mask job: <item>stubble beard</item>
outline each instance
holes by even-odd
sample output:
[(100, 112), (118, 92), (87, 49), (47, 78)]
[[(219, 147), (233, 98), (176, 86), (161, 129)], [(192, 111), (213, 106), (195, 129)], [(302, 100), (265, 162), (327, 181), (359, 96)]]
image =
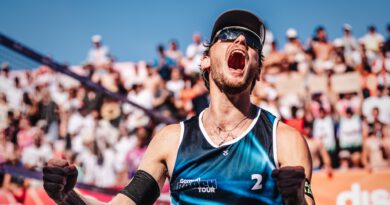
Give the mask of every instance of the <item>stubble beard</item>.
[(255, 75), (256, 73), (255, 69), (249, 68), (246, 69), (250, 69), (248, 73), (244, 76), (244, 80), (239, 82), (231, 82), (224, 74), (222, 69), (214, 69), (217, 67), (222, 67), (222, 64), (218, 63), (213, 64), (215, 65), (211, 64), (210, 71), (210, 78), (212, 78), (215, 83), (220, 91), (227, 94), (232, 95), (238, 94), (244, 92), (248, 87), (252, 85), (252, 83), (255, 79)]

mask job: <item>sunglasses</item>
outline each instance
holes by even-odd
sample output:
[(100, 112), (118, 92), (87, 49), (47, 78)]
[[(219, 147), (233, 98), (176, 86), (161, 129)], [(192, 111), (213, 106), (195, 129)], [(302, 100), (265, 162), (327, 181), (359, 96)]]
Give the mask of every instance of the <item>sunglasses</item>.
[(213, 40), (212, 44), (214, 44), (217, 40), (221, 40), (223, 42), (232, 42), (236, 40), (241, 34), (245, 37), (247, 45), (255, 49), (262, 50), (262, 45), (260, 41), (260, 39), (256, 34), (251, 31), (244, 28), (225, 28), (217, 32)]

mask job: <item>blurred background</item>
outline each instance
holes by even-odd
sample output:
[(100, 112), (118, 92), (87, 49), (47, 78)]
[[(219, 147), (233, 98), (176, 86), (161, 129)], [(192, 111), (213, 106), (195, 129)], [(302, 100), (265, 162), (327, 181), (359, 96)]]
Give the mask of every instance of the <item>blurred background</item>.
[[(77, 165), (79, 170), (79, 188), (85, 193), (107, 201), (132, 177), (154, 133), (167, 124), (187, 119), (201, 112), (208, 104), (208, 93), (200, 76), (199, 64), (215, 19), (224, 11), (237, 8), (251, 11), (261, 17), (267, 26), (266, 41), (263, 49), (264, 59), (260, 82), (256, 85), (252, 94), (252, 102), (273, 114), (305, 135), (313, 159), (313, 191), (318, 204), (390, 204), (390, 77), (390, 2), (384, 0), (364, 1), (263, 1), (149, 1), (71, 1), (57, 2), (45, 0), (39, 1), (17, 1), (3, 0), (0, 4), (0, 204), (53, 204), (42, 189), (41, 170), (47, 160), (53, 157), (62, 157)], [(169, 204), (169, 186), (166, 185), (157, 204)]]

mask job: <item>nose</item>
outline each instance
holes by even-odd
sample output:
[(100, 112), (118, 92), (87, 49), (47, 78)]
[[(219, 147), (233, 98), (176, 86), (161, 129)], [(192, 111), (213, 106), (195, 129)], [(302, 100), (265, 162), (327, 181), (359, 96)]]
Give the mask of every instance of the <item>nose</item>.
[(246, 47), (247, 46), (246, 39), (244, 35), (240, 34), (234, 41), (235, 44), (240, 44), (245, 46)]

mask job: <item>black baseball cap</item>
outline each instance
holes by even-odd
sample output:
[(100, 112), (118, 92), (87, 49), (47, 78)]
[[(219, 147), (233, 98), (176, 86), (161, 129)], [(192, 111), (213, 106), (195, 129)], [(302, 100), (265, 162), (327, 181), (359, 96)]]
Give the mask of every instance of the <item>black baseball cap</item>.
[(213, 28), (211, 35), (210, 42), (212, 42), (217, 32), (224, 28), (229, 27), (245, 28), (249, 30), (255, 34), (260, 39), (260, 43), (264, 46), (265, 36), (265, 28), (264, 24), (260, 18), (254, 14), (248, 11), (244, 10), (228, 10), (220, 15), (215, 22)]

